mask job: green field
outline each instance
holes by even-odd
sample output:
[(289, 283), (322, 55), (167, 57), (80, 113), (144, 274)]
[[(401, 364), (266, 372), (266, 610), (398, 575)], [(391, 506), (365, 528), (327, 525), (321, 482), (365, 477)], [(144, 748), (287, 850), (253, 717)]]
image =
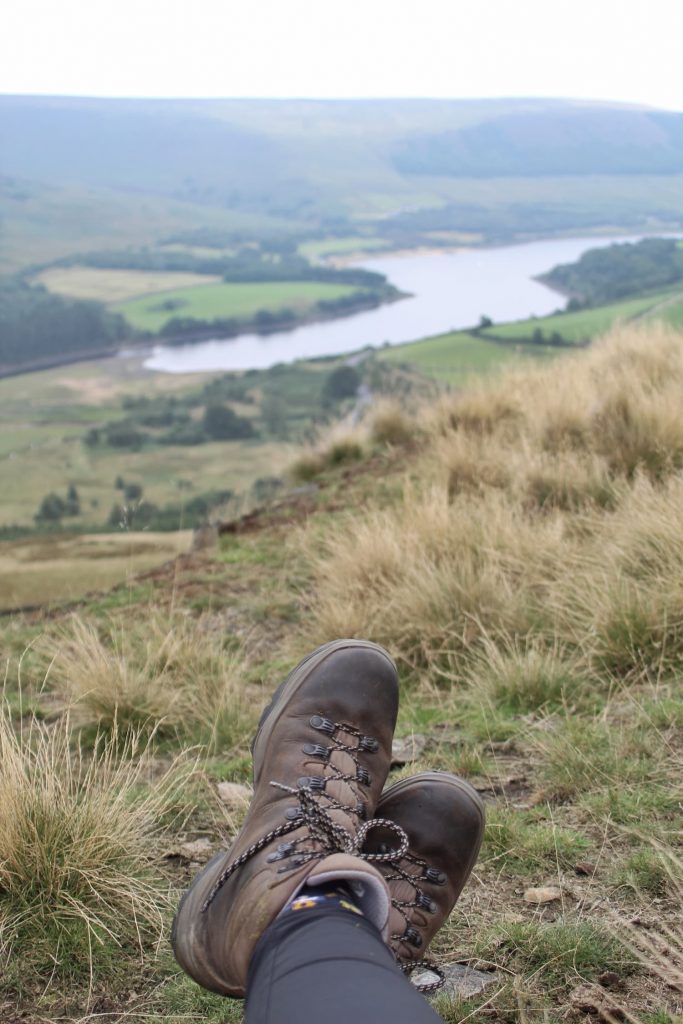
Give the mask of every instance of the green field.
[(615, 323), (645, 316), (651, 311), (669, 323), (669, 317), (664, 304), (672, 298), (671, 290), (648, 296), (630, 299), (611, 305), (569, 313), (555, 314), (551, 316), (531, 319), (502, 325), (495, 325), (486, 332), (507, 339), (524, 338), (530, 336), (536, 329), (540, 329), (547, 335), (557, 331), (565, 340), (577, 342), (595, 337), (611, 328)]
[(352, 286), (312, 282), (253, 282), (247, 283), (221, 283), (178, 289), (164, 293), (163, 300), (152, 300), (148, 297), (117, 303), (112, 308), (123, 315), (137, 329), (158, 332), (172, 317), (189, 317), (203, 320), (250, 317), (261, 311), (275, 312), (286, 308), (304, 312), (320, 300), (336, 299), (352, 294), (355, 290)]
[(661, 316), (666, 322), (679, 329), (683, 329), (683, 298), (682, 298), (661, 310)]
[(420, 372), (450, 385), (461, 385), (469, 376), (488, 372), (515, 360), (552, 358), (566, 352), (566, 348), (524, 342), (540, 329), (547, 339), (557, 331), (565, 341), (579, 343), (596, 338), (618, 323), (642, 319), (660, 319), (678, 328), (683, 328), (683, 295), (678, 291), (670, 290), (602, 307), (495, 325), (486, 329), (485, 336), (464, 332), (454, 332), (382, 350), (377, 357), (384, 361), (409, 364)]
[(447, 334), (385, 349), (377, 357), (386, 362), (409, 364), (420, 372), (449, 385), (461, 385), (473, 376), (488, 373), (512, 362), (535, 358), (549, 358), (558, 352), (547, 346), (517, 345), (509, 346), (491, 341), (466, 332), (452, 332)]
[(330, 237), (302, 243), (298, 248), (299, 252), (308, 259), (319, 260), (329, 256), (346, 255), (385, 248), (389, 245), (386, 241), (378, 237), (356, 235), (343, 237)]
[(100, 301), (106, 304), (120, 302), (143, 296), (219, 282), (221, 277), (182, 272), (156, 271), (70, 266), (66, 267), (53, 267), (35, 276), (31, 283), (41, 284), (50, 291), (71, 298)]

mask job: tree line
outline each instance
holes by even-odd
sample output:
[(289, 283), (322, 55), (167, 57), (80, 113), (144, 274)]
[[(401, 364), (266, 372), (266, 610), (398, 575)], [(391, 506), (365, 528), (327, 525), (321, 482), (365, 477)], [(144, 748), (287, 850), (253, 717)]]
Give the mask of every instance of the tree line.
[(683, 249), (677, 239), (650, 238), (634, 243), (619, 243), (586, 252), (574, 263), (557, 266), (539, 279), (570, 296), (570, 309), (598, 306), (683, 282)]
[(32, 286), (17, 277), (0, 278), (0, 371), (21, 365), (39, 364), (54, 357), (80, 353), (87, 354), (116, 348), (131, 335), (130, 327), (120, 315), (110, 312), (98, 302), (67, 299), (49, 292), (43, 286)]

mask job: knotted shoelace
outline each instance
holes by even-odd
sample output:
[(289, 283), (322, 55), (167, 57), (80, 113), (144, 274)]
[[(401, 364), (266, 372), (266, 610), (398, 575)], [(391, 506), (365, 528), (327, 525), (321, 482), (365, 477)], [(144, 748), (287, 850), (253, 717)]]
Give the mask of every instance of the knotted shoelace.
[[(202, 906), (201, 911), (206, 911), (219, 891), (237, 869), (274, 841), (306, 826), (306, 833), (289, 843), (280, 845), (272, 856), (273, 860), (282, 859), (290, 860), (279, 871), (290, 870), (312, 860), (320, 860), (331, 854), (340, 852), (359, 857), (365, 861), (384, 862), (404, 856), (408, 850), (408, 838), (405, 832), (395, 823), (387, 819), (372, 819), (362, 825), (354, 836), (343, 826), (331, 818), (328, 809), (320, 804), (321, 792), (313, 790), (310, 786), (295, 788), (271, 781), (272, 786), (296, 796), (299, 803), (300, 815), (271, 830), (251, 845), (221, 873)], [(361, 848), (371, 830), (378, 827), (389, 828), (399, 838), (399, 848), (385, 853), (362, 853)], [(311, 841), (314, 845), (309, 849), (298, 849)]]

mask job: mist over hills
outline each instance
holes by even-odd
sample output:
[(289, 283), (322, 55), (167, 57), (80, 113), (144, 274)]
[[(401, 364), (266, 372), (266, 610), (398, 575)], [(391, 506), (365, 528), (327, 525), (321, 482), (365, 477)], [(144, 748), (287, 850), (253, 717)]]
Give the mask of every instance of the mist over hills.
[(333, 187), (352, 162), (361, 161), (353, 177), (373, 178), (380, 169), (390, 178), (393, 174), (469, 177), (605, 174), (669, 174), (683, 172), (683, 115), (635, 108), (556, 101), (426, 101), (396, 100), (338, 101), (212, 100), (202, 101), (98, 100), (59, 98), (0, 97), (0, 159), (3, 173), (35, 180), (152, 191), (188, 198), (230, 199), (230, 188), (258, 193), (265, 187), (298, 181), (313, 190)]
[[(146, 244), (214, 223), (223, 240), (286, 236), (295, 238), (363, 233), (380, 236), (390, 245), (451, 244), (458, 239), (439, 237), (439, 232), (470, 233), (485, 242), (579, 230), (653, 230), (679, 227), (683, 222), (683, 115), (621, 105), (554, 100), (135, 100), (0, 96), (0, 269), (22, 266), (51, 257), (102, 248), (101, 222), (114, 220), (116, 244)], [(146, 208), (156, 227), (146, 226)]]

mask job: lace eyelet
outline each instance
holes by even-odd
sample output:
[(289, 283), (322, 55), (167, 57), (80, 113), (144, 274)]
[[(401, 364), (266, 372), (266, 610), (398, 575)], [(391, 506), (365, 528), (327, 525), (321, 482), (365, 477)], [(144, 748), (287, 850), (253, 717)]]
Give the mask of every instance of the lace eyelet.
[(425, 910), (429, 913), (432, 914), (436, 913), (437, 909), (436, 903), (424, 894), (420, 893), (417, 898), (416, 903), (419, 908)]
[(324, 790), (326, 785), (326, 779), (319, 776), (303, 776), (297, 779), (297, 786), (301, 789), (309, 789), (320, 792)]
[(422, 937), (416, 929), (411, 926), (409, 926), (406, 930), (402, 938), (415, 948), (420, 948), (423, 943)]
[(362, 751), (375, 752), (379, 749), (379, 742), (373, 737), (363, 735), (360, 739), (358, 749)]
[(321, 731), (329, 735), (333, 735), (336, 730), (335, 723), (324, 717), (319, 715), (315, 715), (310, 718), (309, 723), (314, 729)]
[(305, 754), (309, 756), (317, 757), (323, 760), (327, 761), (330, 754), (330, 749), (324, 745), (313, 743), (305, 743), (302, 749)]
[(445, 885), (447, 881), (447, 877), (445, 873), (434, 867), (429, 867), (425, 874), (427, 880), (433, 884), (438, 885)]
[(275, 851), (267, 857), (267, 862), (270, 863), (284, 859), (290, 856), (294, 850), (294, 845), (291, 843), (280, 843)]
[(356, 772), (356, 777), (357, 781), (367, 786), (369, 786), (371, 782), (371, 777), (369, 772), (366, 768), (362, 766), (358, 766)]

